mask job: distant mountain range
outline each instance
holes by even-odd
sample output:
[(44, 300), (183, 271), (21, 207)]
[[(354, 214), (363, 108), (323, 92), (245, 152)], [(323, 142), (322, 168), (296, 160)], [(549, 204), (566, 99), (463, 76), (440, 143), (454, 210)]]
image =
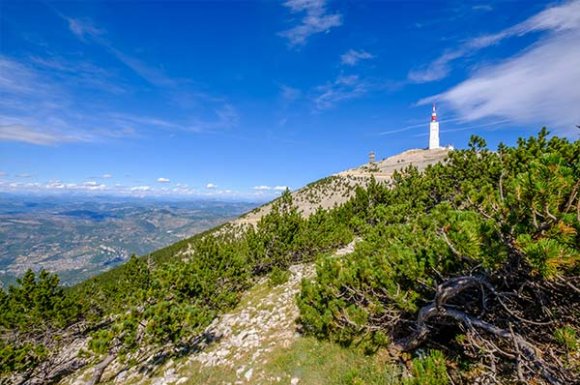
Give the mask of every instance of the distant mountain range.
[(121, 263), (133, 254), (142, 255), (225, 222), (255, 207), (255, 203), (242, 202), (196, 201), (167, 201), (104, 197), (93, 198), (81, 197), (48, 197), (11, 195), (3, 194), (0, 198), (0, 281), (6, 286), (28, 269), (38, 270), (42, 268), (59, 273), (62, 282), (69, 284), (78, 282)]

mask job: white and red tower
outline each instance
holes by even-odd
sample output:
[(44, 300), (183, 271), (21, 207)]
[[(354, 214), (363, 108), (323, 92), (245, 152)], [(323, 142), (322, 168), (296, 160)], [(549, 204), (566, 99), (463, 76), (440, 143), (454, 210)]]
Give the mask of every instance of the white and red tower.
[(439, 123), (437, 119), (437, 116), (435, 104), (433, 104), (430, 124), (429, 147), (429, 149), (436, 149), (440, 148), (439, 141)]

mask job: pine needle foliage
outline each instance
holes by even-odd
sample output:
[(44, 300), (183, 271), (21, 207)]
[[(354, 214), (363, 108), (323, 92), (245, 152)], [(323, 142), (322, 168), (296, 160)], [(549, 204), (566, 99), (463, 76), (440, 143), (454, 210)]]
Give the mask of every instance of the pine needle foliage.
[[(481, 376), (523, 381), (537, 381), (556, 384), (579, 379), (573, 373), (559, 368), (558, 358), (537, 356), (537, 346), (549, 346), (558, 351), (553, 335), (557, 327), (566, 323), (574, 331), (580, 329), (580, 191), (580, 143), (555, 137), (548, 139), (548, 131), (543, 129), (538, 136), (519, 140), (516, 147), (499, 146), (496, 152), (488, 150), (482, 138), (472, 137), (468, 149), (451, 152), (446, 162), (428, 168), (422, 173), (411, 167), (395, 175), (391, 186), (372, 182), (367, 190), (358, 190), (355, 197), (342, 208), (352, 212), (354, 229), (362, 239), (352, 254), (344, 258), (326, 258), (318, 261), (316, 280), (303, 282), (299, 298), (300, 320), (306, 333), (371, 352), (386, 347), (412, 352), (420, 346), (446, 347), (446, 353), (454, 359), (475, 361), (494, 369), (493, 373), (485, 372)], [(466, 333), (468, 337), (461, 347), (456, 344), (454, 337)]]
[[(501, 146), (490, 152), (482, 138), (473, 137), (465, 150), (450, 151), (448, 159), (421, 172), (411, 166), (395, 174), (388, 185), (371, 179), (366, 188), (357, 187), (348, 203), (330, 210), (321, 209), (304, 219), (287, 190), (255, 227), (239, 228), (223, 226), (182, 241), (144, 257), (133, 257), (125, 264), (68, 289), (61, 287), (55, 274), (29, 271), (8, 290), (0, 290), (0, 380), (16, 375), (42, 383), (55, 383), (61, 375), (87, 364), (107, 365), (114, 357), (128, 365), (147, 365), (146, 357), (171, 357), (197, 349), (214, 317), (238, 304), (243, 292), (259, 279), (269, 275), (274, 283), (283, 280), (290, 265), (316, 260), (317, 277), (304, 282), (298, 299), (302, 332), (372, 354), (387, 349), (394, 354), (428, 348), (429, 356), (413, 359), (403, 383), (445, 384), (452, 377), (460, 382), (511, 381), (562, 384), (578, 380), (578, 364), (570, 353), (580, 331), (580, 143), (552, 136), (544, 129), (537, 136), (519, 140), (515, 147)], [(88, 338), (88, 351), (51, 375), (61, 349), (79, 337)], [(351, 255), (338, 257), (329, 254), (355, 239), (360, 239)], [(553, 352), (549, 355), (538, 354), (541, 350)], [(560, 369), (559, 361), (568, 363)]]

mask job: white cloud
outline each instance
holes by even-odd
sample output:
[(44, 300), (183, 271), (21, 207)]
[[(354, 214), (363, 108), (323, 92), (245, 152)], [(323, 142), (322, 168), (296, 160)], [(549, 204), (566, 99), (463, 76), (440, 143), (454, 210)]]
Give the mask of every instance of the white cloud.
[(4, 117), (0, 116), (0, 141), (13, 141), (22, 142), (39, 145), (49, 145), (66, 142), (84, 141), (88, 141), (88, 137), (84, 138), (56, 131), (45, 131), (43, 132), (35, 128), (19, 124), (4, 124)]
[(354, 66), (358, 64), (362, 60), (366, 60), (374, 58), (373, 55), (363, 50), (358, 51), (351, 49), (345, 53), (341, 57), (341, 63), (350, 66)]
[(205, 187), (207, 189), (216, 189), (218, 186), (215, 184), (211, 183), (207, 183)]
[(460, 84), (441, 94), (424, 99), (419, 103), (429, 103), (434, 100), (447, 102), (466, 122), (490, 117), (508, 119), (513, 122), (525, 124), (541, 124), (569, 133), (575, 130), (575, 125), (580, 123), (580, 46), (580, 27), (576, 31), (556, 34), (535, 44), (532, 48), (499, 64), (482, 69)]
[(331, 28), (341, 26), (342, 24), (342, 15), (338, 13), (331, 14), (327, 12), (326, 6), (327, 0), (288, 0), (283, 5), (288, 8), (293, 13), (305, 13), (298, 25), (279, 33), (280, 36), (287, 38), (291, 46), (303, 45), (306, 44), (308, 38), (312, 35), (323, 32), (328, 32)]
[(61, 143), (82, 142), (92, 142), (105, 138), (113, 138), (124, 137), (134, 135), (131, 131), (124, 127), (120, 127), (109, 121), (103, 122), (100, 118), (96, 118), (97, 114), (83, 114), (82, 100), (74, 96), (74, 90), (66, 87), (73, 83), (73, 77), (64, 78), (54, 72), (38, 67), (35, 59), (30, 62), (22, 62), (6, 57), (0, 57), (0, 92), (3, 96), (0, 100), (0, 141), (16, 141), (39, 145), (53, 145)]
[[(67, 187), (67, 185), (59, 181), (52, 181), (45, 184), (45, 187), (48, 189), (63, 189)], [(76, 184), (69, 184), (70, 187), (76, 186)]]
[[(188, 79), (172, 79), (156, 66), (152, 66), (115, 48), (114, 44), (107, 39), (105, 30), (98, 28), (91, 20), (70, 18), (56, 11), (58, 15), (66, 22), (71, 33), (83, 42), (99, 46), (148, 82), (164, 91), (161, 97), (171, 99), (178, 109), (171, 114), (180, 118), (167, 120), (160, 117), (146, 117), (112, 112), (103, 114), (103, 110), (110, 110), (112, 106), (79, 97), (79, 91), (103, 92), (107, 95), (126, 93), (128, 86), (118, 71), (104, 69), (86, 60), (82, 61), (67, 59), (48, 53), (42, 56), (31, 56), (25, 59), (17, 59), (0, 55), (0, 141), (13, 141), (45, 146), (79, 142), (98, 142), (145, 135), (154, 130), (198, 132), (213, 132), (234, 127), (238, 124), (239, 116), (234, 107), (221, 97), (215, 97), (204, 92), (192, 90)], [(196, 108), (194, 117), (190, 112)], [(108, 98), (97, 98), (104, 101)]]
[(65, 182), (58, 180), (53, 180), (46, 182), (20, 182), (8, 181), (0, 178), (0, 192), (20, 193), (24, 192), (38, 194), (74, 194), (90, 196), (96, 194), (114, 196), (151, 197), (167, 198), (188, 197), (235, 200), (265, 201), (270, 199), (275, 196), (274, 190), (282, 190), (282, 186), (278, 186), (268, 191), (260, 191), (262, 190), (240, 192), (242, 191), (223, 189), (225, 190), (217, 189), (216, 185), (210, 183), (208, 190), (198, 190), (194, 188), (190, 188), (182, 184), (178, 187), (171, 188), (163, 187), (158, 188), (146, 185), (136, 186), (129, 186), (117, 183), (112, 185), (106, 185), (93, 180), (79, 183), (71, 182)]
[(348, 76), (340, 75), (333, 82), (317, 87), (316, 92), (317, 94), (314, 99), (314, 105), (317, 110), (324, 110), (334, 107), (339, 102), (354, 99), (362, 96), (369, 92), (370, 87), (368, 83), (362, 80), (356, 75), (352, 75)]
[(82, 186), (78, 186), (78, 188), (92, 190), (104, 190), (108, 187), (104, 184), (98, 183), (95, 181), (88, 181), (84, 183), (83, 184)]
[(60, 14), (61, 17), (68, 22), (69, 29), (77, 38), (84, 42), (89, 42), (94, 43), (104, 48), (119, 61), (149, 83), (161, 87), (175, 87), (178, 83), (166, 75), (164, 72), (157, 68), (149, 65), (135, 57), (129, 55), (113, 46), (104, 36), (106, 31), (96, 27), (91, 20), (83, 19), (85, 20), (70, 18)]
[(115, 48), (109, 43), (101, 39), (97, 39), (96, 42), (107, 49), (114, 57), (142, 78), (151, 84), (160, 87), (175, 87), (178, 83), (173, 79), (168, 76), (161, 70), (155, 67), (149, 65), (135, 57), (129, 55)]
[(61, 14), (64, 19), (68, 21), (70, 30), (80, 39), (90, 38), (90, 42), (102, 47), (121, 63), (147, 82), (167, 92), (176, 105), (190, 109), (192, 104), (199, 107), (201, 99), (211, 112), (210, 118), (204, 119), (198, 117), (177, 123), (155, 118), (129, 117), (134, 123), (150, 125), (170, 129), (177, 129), (194, 132), (211, 131), (230, 128), (237, 125), (239, 118), (236, 110), (221, 97), (216, 97), (198, 90), (194, 91), (182, 85), (192, 83), (187, 79), (180, 79), (171, 77), (159, 66), (151, 65), (137, 57), (129, 54), (117, 48), (114, 43), (104, 37), (105, 31), (95, 27), (90, 20), (71, 19)]
[(106, 118), (118, 125), (126, 127), (130, 126), (149, 127), (161, 129), (176, 129), (181, 128), (179, 124), (155, 117), (151, 117), (140, 115), (133, 115), (121, 113), (110, 113), (106, 114)]
[(214, 132), (226, 130), (237, 126), (239, 121), (239, 115), (236, 109), (231, 105), (227, 103), (217, 108), (212, 111), (212, 116), (205, 119), (195, 119), (181, 126), (183, 130), (191, 132)]
[(255, 192), (256, 196), (264, 197), (267, 196), (275, 196), (277, 192), (281, 192), (286, 190), (288, 186), (284, 186), (278, 185), (279, 186), (258, 185), (260, 186), (254, 186), (253, 189)]
[(104, 174), (100, 177), (104, 179), (108, 179), (112, 178), (112, 175), (111, 174)]
[(12, 95), (32, 95), (46, 91), (47, 91), (45, 83), (34, 84), (39, 80), (34, 71), (16, 61), (5, 57), (0, 57), (0, 89), (4, 93), (9, 93)]
[[(106, 50), (120, 62), (150, 84), (158, 87), (177, 91), (183, 79), (175, 79), (167, 75), (162, 69), (157, 66), (150, 65), (137, 57), (120, 50), (110, 41), (105, 36), (107, 32), (103, 29), (96, 27), (92, 21), (88, 19), (77, 19), (71, 18), (59, 13), (60, 17), (67, 21), (70, 31), (80, 40), (84, 42), (89, 42), (100, 46)], [(190, 93), (188, 92), (177, 92), (175, 93), (188, 98), (194, 96), (193, 99), (197, 99), (202, 98), (206, 100), (210, 98), (205, 94), (201, 92)]]
[(420, 83), (435, 81), (444, 78), (450, 73), (452, 62), (458, 59), (472, 54), (482, 49), (498, 43), (505, 39), (516, 36), (522, 36), (531, 32), (542, 31), (561, 32), (577, 30), (580, 28), (580, 1), (577, 0), (564, 3), (560, 5), (551, 7), (511, 27), (497, 33), (480, 36), (469, 40), (456, 49), (447, 51), (425, 67), (418, 69), (411, 70), (408, 75), (409, 80), (413, 82)]
[(227, 103), (218, 108), (214, 110), (217, 120), (209, 122), (204, 122), (198, 125), (205, 131), (214, 131), (218, 129), (224, 129), (231, 128), (237, 126), (240, 118), (238, 113), (236, 109), (230, 104)]
[(170, 183), (170, 179), (161, 177), (157, 179), (157, 182), (160, 183)]
[(49, 56), (31, 56), (27, 63), (38, 72), (49, 73), (56, 83), (77, 89), (81, 87), (118, 95), (123, 94), (127, 92), (124, 82), (119, 78), (116, 72), (105, 69), (86, 60), (82, 61), (66, 59), (58, 56), (51, 55)]
[(142, 186), (135, 186), (130, 188), (129, 190), (133, 192), (143, 192), (150, 191), (152, 188), (150, 186), (144, 185)]
[(487, 4), (479, 4), (481, 5), (476, 5), (472, 6), (472, 10), (477, 11), (489, 12), (493, 10), (493, 8), (491, 5)]
[(446, 77), (451, 72), (451, 62), (465, 55), (464, 50), (458, 50), (456, 51), (448, 51), (431, 63), (425, 68), (410, 71), (408, 75), (409, 80), (416, 83), (424, 83), (439, 80)]
[[(69, 23), (69, 28), (73, 34), (83, 41), (89, 38), (91, 42), (105, 49), (120, 62), (150, 84), (158, 87), (170, 93), (176, 104), (190, 108), (192, 103), (198, 107), (201, 99), (208, 108), (207, 118), (198, 117), (177, 123), (155, 118), (143, 118), (145, 124), (170, 129), (178, 129), (193, 132), (212, 132), (238, 126), (239, 116), (235, 108), (221, 97), (215, 97), (207, 93), (199, 91), (193, 91), (181, 85), (191, 83), (186, 79), (177, 79), (168, 75), (160, 68), (149, 64), (137, 57), (131, 55), (117, 48), (114, 43), (104, 37), (105, 31), (96, 27), (90, 20), (82, 20), (69, 18), (61, 14), (60, 16)], [(137, 121), (138, 117), (133, 117), (134, 123), (144, 123)]]
[(89, 20), (85, 20), (70, 18), (66, 18), (69, 28), (78, 38), (83, 39), (87, 37), (96, 37), (102, 35), (104, 31), (94, 26)]
[[(66, 182), (59, 180), (51, 180), (47, 182), (40, 182), (8, 181), (1, 178), (3, 172), (0, 172), (0, 192), (21, 192), (41, 194), (75, 194), (91, 196), (97, 194), (101, 195), (120, 196), (147, 197), (189, 197), (219, 199), (251, 200), (254, 201), (258, 200), (262, 201), (272, 198), (273, 194), (266, 191), (249, 191), (241, 192), (236, 190), (224, 189), (225, 190), (217, 189), (217, 185), (209, 183), (207, 190), (198, 190), (194, 188), (190, 188), (186, 185), (182, 184), (173, 188), (167, 187), (156, 187), (145, 185), (130, 186), (117, 183), (110, 185), (103, 184), (95, 180), (91, 180), (79, 183), (73, 182)], [(282, 188), (279, 185), (277, 189)]]
[[(184, 117), (178, 121), (172, 121), (157, 117), (139, 116), (123, 113), (95, 113), (93, 104), (85, 101), (76, 95), (78, 86), (89, 82), (75, 78), (76, 68), (60, 75), (56, 69), (66, 65), (63, 63), (37, 58), (24, 62), (0, 56), (0, 92), (4, 97), (0, 99), (0, 141), (15, 141), (44, 146), (78, 142), (100, 142), (106, 140), (133, 137), (155, 130), (198, 132), (214, 132), (235, 127), (238, 123), (239, 116), (235, 108), (223, 100), (208, 102), (211, 109), (198, 117)], [(98, 78), (98, 70), (87, 69), (82, 76), (84, 78)], [(86, 85), (93, 91), (92, 85)]]
[(302, 94), (300, 90), (286, 85), (281, 85), (280, 88), (281, 96), (283, 100), (287, 102), (291, 102), (296, 100), (300, 98)]
[(66, 183), (58, 180), (55, 180), (44, 183), (40, 183), (36, 182), (32, 183), (12, 183), (8, 186), (13, 190), (26, 191), (54, 191), (85, 192), (104, 191), (108, 189), (108, 186), (94, 181), (89, 181), (82, 183)]
[(580, 1), (576, 0), (572, 1), (566, 2), (561, 5), (548, 8), (523, 22), (509, 29), (509, 34), (514, 35), (522, 35), (534, 31), (547, 30), (562, 31), (576, 29), (580, 28)]
[(522, 22), (495, 34), (485, 35), (472, 39), (466, 42), (464, 49), (468, 50), (472, 49), (474, 50), (484, 48), (498, 43), (507, 38), (518, 36), (522, 36), (531, 32), (544, 31), (560, 32), (580, 29), (580, 1), (576, 0), (546, 9)]

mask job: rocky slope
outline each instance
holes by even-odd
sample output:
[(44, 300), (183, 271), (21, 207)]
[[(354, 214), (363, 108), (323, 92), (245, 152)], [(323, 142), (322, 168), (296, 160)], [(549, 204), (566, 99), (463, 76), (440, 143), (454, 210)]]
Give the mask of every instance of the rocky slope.
[[(367, 163), (358, 167), (346, 170), (312, 183), (292, 193), (293, 201), (305, 216), (312, 214), (319, 207), (326, 209), (343, 204), (353, 196), (356, 186), (366, 186), (372, 176), (378, 181), (388, 181), (396, 170), (401, 170), (412, 165), (423, 171), (427, 166), (443, 161), (450, 150), (446, 148), (432, 150), (412, 149), (374, 163)], [(271, 202), (246, 214), (231, 222), (235, 225), (254, 224), (258, 222), (261, 217), (270, 211)]]
[[(204, 332), (205, 339), (193, 350), (185, 353), (180, 357), (154, 363), (151, 357), (145, 365), (135, 367), (127, 371), (122, 371), (123, 365), (116, 363), (111, 364), (104, 373), (102, 379), (102, 383), (141, 385), (202, 384), (298, 384), (303, 383), (300, 373), (274, 373), (269, 369), (273, 357), (277, 357), (302, 338), (295, 322), (299, 314), (295, 298), (300, 288), (300, 282), (304, 279), (310, 279), (315, 275), (314, 264), (291, 265), (289, 280), (284, 283), (273, 287), (266, 277), (245, 294), (237, 308), (217, 318)], [(62, 383), (73, 385), (85, 385), (95, 368), (89, 368)], [(334, 253), (335, 257), (341, 257), (353, 251), (355, 241)]]
[[(109, 364), (102, 377), (102, 383), (151, 385), (176, 384), (287, 384), (311, 383), (303, 380), (300, 374), (272, 368), (275, 358), (287, 353), (288, 348), (298, 343), (301, 338), (295, 322), (298, 312), (295, 300), (302, 279), (308, 279), (314, 276), (314, 264), (292, 266), (290, 270), (291, 275), (286, 283), (272, 287), (267, 279), (262, 280), (246, 293), (236, 309), (215, 319), (199, 340), (177, 352), (153, 352), (148, 356), (136, 359), (141, 363), (128, 370), (124, 369), (126, 365), (116, 362)], [(295, 203), (304, 216), (308, 216), (319, 207), (328, 208), (344, 203), (353, 195), (356, 186), (365, 186), (372, 177), (379, 181), (388, 181), (394, 172), (410, 165), (423, 169), (429, 165), (442, 161), (448, 153), (447, 149), (434, 150), (411, 150), (375, 163), (344, 171), (313, 183), (292, 193)], [(270, 211), (270, 203), (231, 222), (232, 225), (249, 225), (257, 223), (261, 217)], [(69, 385), (86, 385), (96, 368), (89, 366), (60, 382)], [(336, 251), (334, 255), (338, 258), (353, 251), (354, 242), (344, 248)], [(86, 347), (86, 341), (76, 341), (77, 352)]]

